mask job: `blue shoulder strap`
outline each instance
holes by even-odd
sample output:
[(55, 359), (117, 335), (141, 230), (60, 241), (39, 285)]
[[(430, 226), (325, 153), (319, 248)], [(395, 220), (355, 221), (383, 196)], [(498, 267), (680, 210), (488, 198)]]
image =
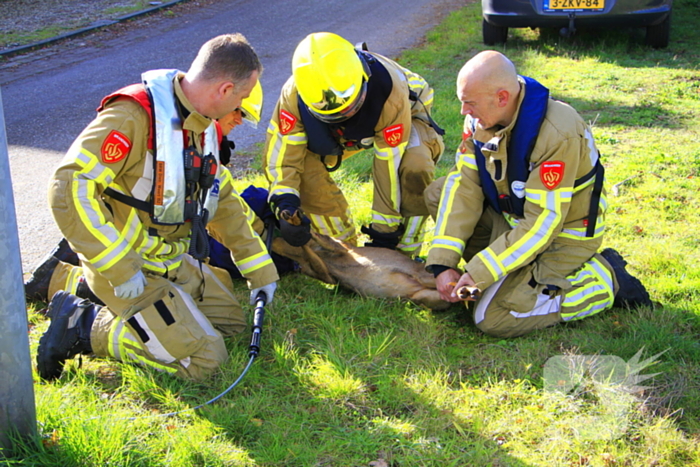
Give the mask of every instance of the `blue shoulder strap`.
[(524, 216), (524, 202), (525, 198), (516, 196), (512, 188), (514, 181), (526, 182), (530, 173), (529, 164), (529, 158), (536, 142), (539, 131), (546, 114), (549, 97), (548, 89), (530, 77), (521, 77), (525, 83), (525, 96), (521, 105), (517, 121), (512, 130), (508, 147), (507, 176), (510, 194), (499, 196), (495, 184), (486, 170), (485, 165), (485, 158), (481, 150), (484, 144), (475, 140), (475, 155), (483, 192), (489, 204), (499, 213), (505, 212), (514, 214), (520, 217)]

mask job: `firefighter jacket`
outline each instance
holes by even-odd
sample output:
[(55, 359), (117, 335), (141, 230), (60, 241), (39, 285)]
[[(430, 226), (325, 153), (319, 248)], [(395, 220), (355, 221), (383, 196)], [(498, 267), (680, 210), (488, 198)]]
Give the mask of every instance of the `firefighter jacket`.
[[(305, 105), (299, 96), (293, 77), (286, 82), (276, 105), (267, 133), (265, 152), (267, 163), (265, 173), (270, 185), (270, 199), (287, 194), (299, 195), (305, 156), (322, 159), (327, 166), (336, 165), (338, 156), (346, 159), (361, 150), (372, 148), (376, 159), (381, 164), (375, 164), (373, 179), (376, 194), (372, 203), (373, 222), (396, 229), (403, 219), (400, 213), (401, 195), (398, 172), (400, 163), (406, 148), (418, 144), (418, 134), (412, 131), (412, 118), (420, 119), (430, 124), (429, 111), (433, 102), (433, 90), (423, 78), (387, 58), (375, 53), (363, 52), (370, 60), (374, 60), (389, 74), (385, 78), (390, 82), (384, 87), (388, 94), (382, 107), (377, 110), (376, 123), (367, 136), (359, 139), (347, 139), (343, 123), (331, 126), (330, 131), (343, 151), (342, 156), (314, 153), (310, 147), (315, 145), (308, 139), (314, 136), (306, 131), (299, 105)], [(369, 81), (380, 78), (373, 74)], [(373, 104), (365, 101), (363, 108)]]
[[(166, 191), (178, 191), (177, 183), (185, 184), (184, 173), (178, 178), (165, 166), (172, 162), (180, 167), (185, 145), (194, 146), (202, 154), (218, 154), (216, 138), (212, 138), (212, 120), (198, 113), (184, 94), (180, 85), (181, 72), (168, 82), (171, 98), (186, 117), (168, 131), (163, 131), (150, 141), (150, 132), (162, 127), (151, 121), (153, 112), (131, 97), (118, 93), (102, 105), (97, 116), (83, 131), (71, 146), (50, 182), (49, 197), (53, 215), (59, 228), (77, 252), (114, 286), (120, 285), (140, 270), (168, 277), (168, 271), (175, 271), (190, 246), (191, 221), (168, 225), (156, 224), (150, 214), (104, 194), (107, 188), (129, 197), (153, 203), (154, 183), (154, 170), (175, 178), (164, 185)], [(278, 279), (275, 267), (263, 243), (251, 227), (254, 215), (233, 188), (231, 173), (219, 163), (214, 182), (207, 196), (207, 205), (215, 210), (206, 227), (212, 236), (231, 250), (236, 265), (249, 282), (251, 288), (261, 287)], [(156, 141), (157, 165), (152, 141)], [(169, 205), (177, 207), (178, 200)], [(152, 104), (159, 106), (157, 98)], [(157, 116), (161, 109), (154, 109)]]
[[(478, 165), (482, 165), (495, 186), (498, 197), (517, 196), (524, 200), (521, 214), (502, 212), (505, 218), (512, 228), (468, 261), (465, 269), (482, 290), (513, 271), (531, 262), (554, 242), (584, 248), (589, 244), (594, 254), (604, 230), (603, 218), (606, 207), (605, 195), (601, 196), (593, 217), (596, 221), (594, 232), (588, 232), (589, 214), (593, 197), (596, 177), (603, 177), (595, 171), (599, 164), (599, 156), (591, 131), (575, 110), (566, 104), (545, 97), (546, 112), (529, 157), (529, 173), (524, 182), (509, 179), (509, 163), (520, 165), (522, 161), (513, 161), (517, 149), (508, 146), (520, 119), (531, 119), (530, 109), (522, 105), (528, 91), (523, 78), (519, 77), (521, 88), (517, 110), (510, 126), (499, 129), (484, 129), (468, 115), (465, 120), (463, 138), (456, 155), (456, 165), (446, 177), (440, 201), (434, 236), (429, 252), (427, 266), (440, 265), (456, 268), (485, 206), (494, 204), (484, 192)], [(478, 164), (475, 154), (478, 144), (484, 159)]]

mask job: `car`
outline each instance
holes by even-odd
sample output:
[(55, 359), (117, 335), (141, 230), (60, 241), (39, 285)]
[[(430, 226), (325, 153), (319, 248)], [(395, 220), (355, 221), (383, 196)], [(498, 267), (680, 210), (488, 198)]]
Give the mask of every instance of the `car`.
[(666, 48), (669, 42), (672, 0), (482, 0), (482, 28), (484, 45), (492, 45), (506, 42), (509, 28), (559, 28), (561, 34), (567, 37), (572, 35), (578, 27), (617, 28), (622, 27), (646, 27), (646, 44), (655, 48)]

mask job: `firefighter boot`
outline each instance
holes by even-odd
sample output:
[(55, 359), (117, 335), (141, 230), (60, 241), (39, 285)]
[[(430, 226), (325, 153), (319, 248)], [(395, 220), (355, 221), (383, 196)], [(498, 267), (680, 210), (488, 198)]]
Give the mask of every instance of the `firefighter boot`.
[(641, 281), (630, 274), (626, 270), (627, 263), (617, 251), (611, 248), (606, 248), (600, 253), (608, 262), (612, 267), (619, 286), (613, 305), (614, 307), (631, 308), (636, 308), (642, 306), (653, 306), (652, 302), (648, 293)]
[(28, 300), (48, 302), (48, 291), (52, 275), (59, 263), (59, 259), (52, 255), (50, 255), (33, 271), (32, 275), (28, 281), (24, 283), (25, 297)]
[(75, 266), (79, 265), (79, 260), (77, 254), (73, 251), (64, 237), (59, 243), (42, 261), (34, 270), (30, 279), (24, 284), (25, 292), (25, 298), (28, 300), (38, 300), (46, 302), (49, 300), (48, 294), (49, 284), (53, 273), (59, 262), (69, 263)]
[(76, 266), (80, 265), (78, 255), (73, 251), (65, 238), (63, 238), (50, 254), (57, 258), (62, 262)]
[(93, 293), (86, 281), (85, 276), (81, 276), (78, 281), (75, 291), (75, 296), (86, 299), (100, 306), (104, 306), (104, 302), (98, 297)]
[(90, 331), (96, 315), (101, 307), (64, 291), (59, 291), (53, 297), (49, 305), (47, 314), (51, 320), (49, 327), (40, 340), (37, 353), (37, 364), (39, 376), (44, 380), (51, 381), (61, 376), (65, 360), (80, 354), (89, 354), (93, 352), (90, 343)]

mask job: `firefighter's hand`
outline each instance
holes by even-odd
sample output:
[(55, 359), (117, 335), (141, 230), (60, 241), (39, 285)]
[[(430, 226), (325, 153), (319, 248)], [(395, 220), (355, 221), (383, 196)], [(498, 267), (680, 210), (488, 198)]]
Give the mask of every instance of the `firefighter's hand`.
[(250, 301), (250, 305), (255, 305), (258, 294), (261, 292), (265, 293), (266, 298), (265, 300), (265, 304), (268, 305), (272, 303), (275, 290), (276, 290), (277, 285), (276, 281), (266, 285), (262, 287), (251, 290)]
[(376, 230), (370, 226), (361, 226), (361, 232), (369, 236), (371, 241), (363, 245), (366, 247), (380, 247), (395, 250), (405, 229), (401, 226), (393, 232), (384, 233)]
[(136, 298), (142, 294), (147, 283), (146, 279), (142, 271), (139, 271), (125, 282), (115, 287), (114, 292), (116, 297), (124, 300), (128, 300)]
[(450, 268), (444, 271), (436, 277), (436, 287), (442, 300), (453, 303), (461, 301), (454, 293), (455, 289), (455, 285), (460, 279), (460, 272)]
[(280, 231), (283, 239), (292, 246), (299, 247), (303, 246), (311, 239), (310, 224), (310, 220), (303, 213), (300, 209), (296, 209), (293, 213), (288, 210), (281, 211), (279, 219)]

